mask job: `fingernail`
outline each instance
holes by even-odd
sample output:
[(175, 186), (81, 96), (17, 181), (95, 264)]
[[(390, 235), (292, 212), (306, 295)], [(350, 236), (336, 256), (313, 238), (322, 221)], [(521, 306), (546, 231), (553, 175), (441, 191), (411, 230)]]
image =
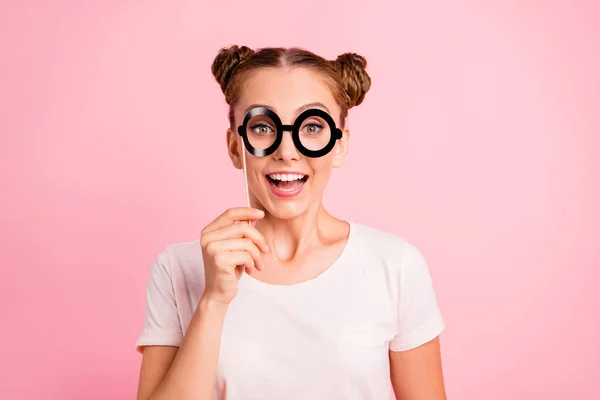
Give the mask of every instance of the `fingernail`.
[(265, 244), (264, 247), (264, 252), (269, 252), (269, 248), (268, 245)]
[(256, 215), (261, 217), (264, 216), (264, 211), (260, 210), (256, 210), (255, 212), (255, 216)]

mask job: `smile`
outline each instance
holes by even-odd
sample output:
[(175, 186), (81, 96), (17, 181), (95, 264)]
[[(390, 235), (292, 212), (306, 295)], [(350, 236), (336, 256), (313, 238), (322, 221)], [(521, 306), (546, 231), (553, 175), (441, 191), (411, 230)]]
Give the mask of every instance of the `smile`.
[(271, 190), (276, 196), (289, 198), (295, 196), (300, 193), (304, 185), (308, 179), (308, 175), (297, 173), (272, 173), (265, 176)]

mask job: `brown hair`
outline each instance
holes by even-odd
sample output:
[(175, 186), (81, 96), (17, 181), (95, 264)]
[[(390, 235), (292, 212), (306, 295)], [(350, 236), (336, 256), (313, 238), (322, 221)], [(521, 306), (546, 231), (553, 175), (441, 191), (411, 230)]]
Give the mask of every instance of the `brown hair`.
[(230, 47), (221, 49), (214, 60), (211, 69), (225, 96), (225, 100), (230, 107), (229, 114), (230, 125), (234, 127), (234, 109), (240, 97), (243, 84), (251, 72), (264, 67), (279, 68), (305, 67), (321, 74), (327, 81), (334, 97), (342, 109), (340, 119), (343, 128), (349, 109), (362, 103), (367, 92), (371, 85), (371, 80), (366, 71), (367, 62), (365, 58), (355, 53), (345, 53), (339, 56), (333, 61), (327, 60), (309, 51), (298, 48), (265, 48), (255, 51), (247, 47), (234, 45)]

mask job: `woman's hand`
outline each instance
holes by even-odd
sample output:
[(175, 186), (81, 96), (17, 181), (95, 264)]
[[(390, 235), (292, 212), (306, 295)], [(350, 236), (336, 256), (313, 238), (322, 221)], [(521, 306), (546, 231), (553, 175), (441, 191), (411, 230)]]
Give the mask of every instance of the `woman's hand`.
[(238, 282), (244, 270), (250, 274), (256, 270), (262, 270), (262, 253), (269, 252), (263, 235), (247, 222), (259, 219), (264, 217), (264, 211), (248, 207), (229, 208), (202, 230), (200, 241), (204, 264), (206, 282), (203, 296), (205, 300), (218, 302), (226, 305), (230, 303), (237, 294)]

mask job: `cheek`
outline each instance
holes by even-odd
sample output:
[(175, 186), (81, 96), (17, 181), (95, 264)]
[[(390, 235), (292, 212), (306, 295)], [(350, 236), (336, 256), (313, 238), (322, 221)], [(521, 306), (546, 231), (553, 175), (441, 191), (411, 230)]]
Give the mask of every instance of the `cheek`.
[(256, 181), (262, 181), (264, 178), (263, 172), (266, 168), (266, 160), (246, 154), (246, 161), (247, 173), (249, 182)]
[(326, 155), (328, 156), (313, 160), (309, 163), (310, 167), (313, 172), (313, 177), (315, 180), (320, 182), (327, 181), (331, 173), (333, 166), (333, 157), (330, 155)]

